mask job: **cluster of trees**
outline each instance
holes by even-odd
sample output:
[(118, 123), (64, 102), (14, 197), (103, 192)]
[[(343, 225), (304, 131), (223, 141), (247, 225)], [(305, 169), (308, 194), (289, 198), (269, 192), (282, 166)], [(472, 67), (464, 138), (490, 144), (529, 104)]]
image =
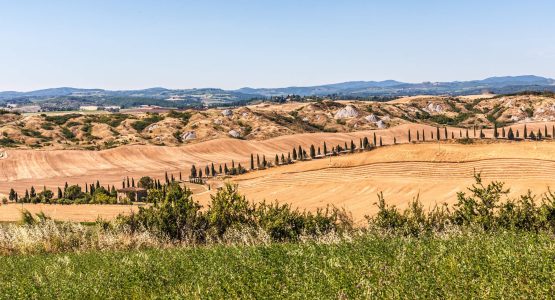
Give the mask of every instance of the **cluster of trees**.
[[(195, 179), (209, 177), (215, 177), (221, 175), (237, 175), (246, 173), (247, 171), (239, 162), (237, 165), (233, 159), (229, 167), (225, 162), (222, 167), (221, 163), (217, 169), (213, 163), (204, 167), (204, 173), (202, 168), (197, 168), (196, 165), (192, 165), (191, 168), (189, 179)], [(181, 181), (181, 174), (180, 179)]]
[(85, 184), (85, 190), (79, 185), (69, 185), (66, 183), (63, 189), (58, 186), (56, 193), (49, 189), (43, 187), (42, 191), (38, 192), (33, 186), (25, 191), (25, 195), (21, 196), (12, 188), (9, 193), (9, 200), (21, 203), (36, 203), (59, 204), (83, 204), (87, 203), (96, 204), (113, 204), (117, 203), (116, 195), (117, 195), (115, 186), (109, 186), (105, 187), (100, 185), (99, 181), (94, 184)]

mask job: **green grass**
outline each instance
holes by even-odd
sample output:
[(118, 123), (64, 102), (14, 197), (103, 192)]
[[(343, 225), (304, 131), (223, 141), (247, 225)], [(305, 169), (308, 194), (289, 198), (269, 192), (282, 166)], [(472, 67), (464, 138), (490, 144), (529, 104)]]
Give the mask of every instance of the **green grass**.
[(310, 243), (302, 244), (274, 244), (267, 246), (218, 246), (123, 252), (99, 252), (0, 257), (0, 298), (12, 299), (23, 298), (77, 299), (144, 298), (201, 298), (205, 299), (262, 298), (305, 298), (309, 299), (370, 298), (408, 299), (421, 298), (449, 299), (488, 298), (551, 298), (555, 293), (555, 241), (552, 235), (525, 233), (493, 233), (489, 234), (454, 234), (443, 237), (420, 238), (384, 237), (369, 236), (335, 244)]

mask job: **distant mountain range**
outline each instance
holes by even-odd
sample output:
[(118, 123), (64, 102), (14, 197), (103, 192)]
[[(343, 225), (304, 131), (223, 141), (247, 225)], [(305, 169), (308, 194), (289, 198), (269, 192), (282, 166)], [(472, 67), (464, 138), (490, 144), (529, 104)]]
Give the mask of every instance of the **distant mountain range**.
[(145, 102), (149, 99), (163, 106), (211, 105), (226, 104), (253, 99), (261, 99), (276, 96), (298, 95), (303, 96), (323, 96), (332, 95), (344, 97), (362, 98), (376, 96), (385, 96), (389, 97), (425, 94), (436, 95), (460, 95), (477, 94), (487, 92), (501, 94), (529, 91), (555, 91), (555, 80), (548, 78), (530, 75), (520, 76), (493, 77), (482, 80), (445, 82), (406, 83), (393, 80), (379, 81), (355, 81), (315, 86), (301, 87), (266, 88), (243, 88), (236, 90), (226, 90), (214, 88), (188, 89), (168, 89), (159, 87), (140, 90), (129, 90), (115, 91), (99, 89), (82, 89), (66, 87), (40, 90), (28, 92), (18, 92), (10, 91), (0, 92), (0, 103), (7, 103), (11, 102), (20, 103), (50, 103), (58, 101), (66, 101), (63, 103), (98, 104), (118, 104), (122, 101), (132, 104)]

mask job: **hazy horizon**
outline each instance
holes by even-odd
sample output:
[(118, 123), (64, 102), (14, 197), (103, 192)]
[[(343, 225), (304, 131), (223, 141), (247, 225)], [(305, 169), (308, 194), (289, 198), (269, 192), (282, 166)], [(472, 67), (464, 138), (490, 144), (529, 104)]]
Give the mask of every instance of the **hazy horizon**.
[(555, 27), (551, 12), (555, 11), (555, 3), (548, 1), (523, 2), (519, 1), (466, 1), (462, 3), (446, 3), (442, 1), (393, 1), (385, 3), (318, 1), (288, 1), (272, 2), (226, 1), (161, 1), (154, 3), (147, 1), (54, 1), (44, 2), (35, 0), (22, 3), (2, 1), (0, 16), (0, 33), (4, 46), (0, 48), (0, 91), (27, 91), (59, 87), (92, 88), (123, 90), (159, 87), (174, 89), (205, 88), (210, 87), (232, 90), (244, 87), (261, 88), (319, 85), (350, 81), (373, 81), (394, 80), (413, 83), (477, 80), (495, 76), (535, 75), (555, 79), (555, 41), (547, 38)]

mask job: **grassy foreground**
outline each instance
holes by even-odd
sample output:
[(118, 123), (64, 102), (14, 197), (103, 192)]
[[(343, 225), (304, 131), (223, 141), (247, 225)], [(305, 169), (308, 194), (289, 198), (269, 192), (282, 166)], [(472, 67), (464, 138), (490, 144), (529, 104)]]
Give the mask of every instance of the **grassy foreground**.
[(527, 233), (482, 233), (478, 234), (451, 234), (440, 237), (416, 238), (364, 236), (349, 242), (323, 243), (272, 244), (265, 246), (214, 246), (123, 252), (111, 251), (80, 253), (0, 256), (0, 297), (8, 299), (35, 298), (237, 298), (428, 298), (548, 298), (555, 294), (555, 240), (552, 235)]

